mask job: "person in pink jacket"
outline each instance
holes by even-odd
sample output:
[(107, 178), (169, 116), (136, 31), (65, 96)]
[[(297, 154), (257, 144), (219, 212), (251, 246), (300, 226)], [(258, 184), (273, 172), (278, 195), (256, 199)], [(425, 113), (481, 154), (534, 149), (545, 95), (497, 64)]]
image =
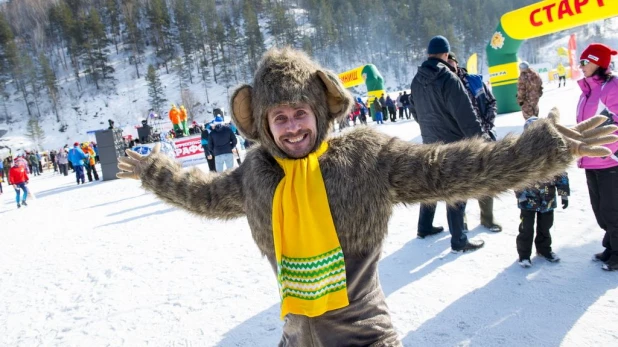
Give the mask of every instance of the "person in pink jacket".
[[(605, 157), (594, 158), (590, 157), (582, 157), (577, 164), (586, 170), (587, 183), (592, 207), (599, 226), (606, 231), (602, 243), (605, 248), (603, 252), (595, 254), (593, 260), (604, 262), (602, 269), (610, 271), (618, 271), (618, 143), (606, 145), (613, 154)], [(580, 67), (585, 77), (578, 81), (583, 93), (580, 98), (577, 109), (577, 122), (580, 123), (598, 114), (606, 115), (607, 119), (605, 125), (618, 123), (618, 78), (613, 76), (609, 67), (612, 55), (617, 55), (616, 51), (605, 45), (597, 43), (592, 43), (584, 50), (580, 57)]]

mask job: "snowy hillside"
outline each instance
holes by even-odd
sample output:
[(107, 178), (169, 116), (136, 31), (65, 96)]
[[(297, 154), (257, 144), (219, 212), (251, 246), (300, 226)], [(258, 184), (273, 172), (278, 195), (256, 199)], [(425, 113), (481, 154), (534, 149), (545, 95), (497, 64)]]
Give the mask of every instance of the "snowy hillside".
[[(168, 206), (142, 190), (136, 181), (108, 181), (76, 186), (73, 177), (57, 176), (48, 172), (31, 180), (30, 187), (37, 197), (27, 208), (15, 210), (13, 190), (6, 187), (0, 198), (2, 225), (0, 240), (0, 346), (236, 346), (259, 347), (276, 346), (281, 335), (277, 286), (272, 270), (253, 243), (246, 218), (225, 222), (200, 219)], [(553, 248), (563, 259), (554, 265), (534, 256), (532, 269), (522, 269), (517, 263), (515, 240), (520, 215), (513, 193), (504, 193), (496, 200), (494, 210), (505, 231), (495, 234), (479, 226), (479, 204), (470, 200), (467, 211), (470, 236), (483, 238), (487, 245), (477, 252), (461, 255), (450, 254), (449, 233), (423, 240), (415, 238), (419, 205), (395, 207), (378, 270), (397, 331), (406, 346), (618, 346), (616, 326), (618, 319), (618, 274), (605, 272), (590, 260), (593, 253), (600, 251), (602, 235), (590, 207), (584, 173), (573, 166), (569, 171), (572, 194), (568, 210), (556, 210), (553, 232)], [(563, 124), (572, 125), (579, 92), (572, 81), (564, 89), (549, 85), (541, 101), (541, 114), (546, 114), (553, 105), (560, 106)], [(406, 121), (378, 126), (381, 131), (414, 142), (420, 142), (420, 130), (414, 121)], [(522, 131), (523, 121), (520, 112), (497, 117), (498, 134)], [(447, 226), (444, 206), (440, 203), (434, 224)]]
[[(141, 66), (141, 78), (137, 79), (134, 65), (129, 65), (128, 52), (121, 50), (119, 54), (111, 53), (110, 59), (115, 70), (116, 88), (114, 93), (99, 93), (92, 85), (88, 85), (85, 91), (80, 92), (76, 90), (71, 71), (65, 71), (59, 76), (60, 98), (64, 102), (59, 106), (61, 119), (69, 126), (65, 133), (59, 132), (59, 125), (47, 104), (41, 106), (48, 111), (44, 114), (41, 125), (45, 133), (45, 139), (41, 143), (42, 149), (53, 149), (78, 141), (94, 140), (94, 136), (89, 136), (87, 132), (107, 128), (107, 119), (114, 119), (116, 126), (125, 129), (125, 133), (135, 132), (134, 126), (140, 123), (140, 119), (147, 117), (149, 108), (147, 83), (144, 77), (148, 63), (154, 63), (153, 49), (148, 49), (144, 55), (144, 62)], [(22, 101), (14, 100), (8, 104), (10, 116), (19, 121), (9, 125), (0, 124), (0, 131), (5, 130), (9, 133), (0, 138), (0, 146), (9, 147), (15, 152), (34, 148), (34, 144), (27, 136), (27, 111)], [(188, 87), (199, 104), (192, 116), (201, 123), (212, 118), (211, 111), (215, 105), (227, 109), (229, 96), (234, 87), (211, 83), (208, 88), (208, 104), (203, 83), (198, 83), (199, 78), (195, 76), (196, 82)], [(175, 73), (167, 73), (162, 66), (158, 71), (168, 103), (164, 109), (168, 110), (172, 103), (180, 105), (181, 99), (178, 78)], [(399, 76), (388, 66), (382, 66), (381, 61), (374, 61), (384, 76), (387, 91), (393, 91), (405, 81), (402, 86), (408, 86), (413, 76)], [(570, 32), (566, 31), (555, 42), (542, 49), (547, 60), (555, 63), (557, 58), (555, 53), (558, 46), (564, 46)], [(610, 24), (603, 37), (607, 43), (614, 44), (618, 42), (613, 38), (618, 37), (618, 18), (607, 20)], [(342, 72), (355, 66), (326, 66), (337, 72)], [(590, 38), (578, 37), (578, 49), (583, 49)], [(367, 88), (363, 86), (354, 89), (355, 93), (365, 93)], [(8, 154), (8, 149), (0, 149), (0, 157)], [(273, 43), (271, 37), (265, 36), (267, 46)], [(295, 10), (294, 17), (301, 17), (302, 10)], [(167, 120), (167, 114), (162, 114), (163, 118)], [(302, 28), (307, 32), (312, 28)], [(419, 62), (409, 62), (411, 66)]]

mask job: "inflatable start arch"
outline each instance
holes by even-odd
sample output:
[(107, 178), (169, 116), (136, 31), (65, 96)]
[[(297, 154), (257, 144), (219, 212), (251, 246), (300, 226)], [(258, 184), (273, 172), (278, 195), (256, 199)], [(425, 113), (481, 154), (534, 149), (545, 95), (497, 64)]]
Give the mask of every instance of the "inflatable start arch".
[(368, 93), (367, 106), (372, 102), (374, 98), (379, 98), (382, 94), (386, 94), (384, 87), (384, 80), (377, 68), (372, 64), (367, 64), (342, 73), (338, 75), (342, 82), (345, 88), (350, 88), (365, 83), (367, 88)]
[[(545, 0), (505, 14), (501, 17), (501, 21), (486, 48), (490, 77), (493, 93), (497, 99), (498, 113), (516, 112), (520, 110), (515, 97), (517, 92), (517, 81), (519, 74), (517, 52), (523, 40), (541, 36), (571, 28), (594, 21), (613, 17), (618, 15), (618, 0)], [(570, 52), (571, 56), (576, 52)]]

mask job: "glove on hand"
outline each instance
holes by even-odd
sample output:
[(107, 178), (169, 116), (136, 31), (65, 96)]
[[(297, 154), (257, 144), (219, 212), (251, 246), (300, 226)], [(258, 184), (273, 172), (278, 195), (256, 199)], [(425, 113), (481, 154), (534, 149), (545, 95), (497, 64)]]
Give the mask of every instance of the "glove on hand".
[(566, 140), (570, 151), (573, 155), (581, 157), (585, 156), (592, 157), (599, 157), (608, 156), (612, 154), (609, 149), (600, 145), (613, 143), (618, 141), (618, 136), (612, 134), (618, 130), (618, 126), (614, 125), (599, 126), (608, 119), (603, 116), (595, 116), (571, 128), (566, 127), (558, 124), (559, 118), (559, 112), (557, 108), (553, 108), (548, 117), (554, 124), (558, 131)]
[(562, 203), (562, 209), (566, 209), (568, 206), (569, 205), (568, 200), (566, 197), (562, 197), (561, 201)]
[(148, 156), (144, 156), (134, 151), (130, 150), (126, 150), (128, 157), (123, 157), (119, 158), (118, 168), (124, 172), (116, 173), (116, 177), (123, 179), (140, 179), (140, 173), (145, 169), (146, 160), (150, 155), (157, 154), (160, 150), (161, 145), (158, 142), (154, 147), (151, 152)]

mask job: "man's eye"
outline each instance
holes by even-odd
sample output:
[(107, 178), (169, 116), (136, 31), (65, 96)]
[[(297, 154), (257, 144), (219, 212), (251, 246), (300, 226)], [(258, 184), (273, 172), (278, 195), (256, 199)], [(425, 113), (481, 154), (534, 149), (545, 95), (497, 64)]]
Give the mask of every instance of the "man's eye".
[(304, 110), (298, 110), (296, 113), (296, 115), (297, 117), (301, 117), (307, 114)]
[(278, 116), (275, 118), (275, 122), (280, 123), (284, 122), (286, 119), (286, 117), (282, 116)]

